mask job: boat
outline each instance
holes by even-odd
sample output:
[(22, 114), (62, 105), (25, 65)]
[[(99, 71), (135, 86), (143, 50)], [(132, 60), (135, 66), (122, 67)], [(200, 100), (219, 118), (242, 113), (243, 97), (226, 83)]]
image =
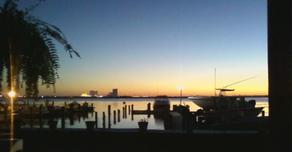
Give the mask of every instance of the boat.
[(222, 121), (222, 120), (227, 121), (256, 118), (262, 111), (264, 107), (255, 107), (257, 101), (253, 100), (248, 100), (250, 101), (245, 100), (245, 97), (241, 96), (227, 96), (226, 97), (225, 92), (230, 91), (234, 91), (234, 89), (216, 89), (220, 91), (219, 96), (200, 97), (196, 97), (188, 98), (192, 101), (198, 106), (202, 108), (201, 109), (197, 111), (204, 117), (208, 120), (217, 121), (217, 120)]
[(154, 101), (153, 108), (154, 113), (160, 113), (169, 112), (170, 110), (170, 102), (167, 96), (163, 95), (159, 96), (156, 96)]

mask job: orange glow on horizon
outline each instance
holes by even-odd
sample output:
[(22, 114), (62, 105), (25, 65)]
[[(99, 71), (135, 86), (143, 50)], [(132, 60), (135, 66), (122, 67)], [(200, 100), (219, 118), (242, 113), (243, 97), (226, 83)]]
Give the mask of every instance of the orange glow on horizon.
[[(211, 69), (208, 73), (203, 73), (189, 72), (185, 75), (181, 75), (174, 72), (158, 74), (140, 73), (131, 73), (131, 76), (122, 74), (115, 77), (111, 76), (102, 77), (94, 80), (94, 76), (86, 75), (88, 78), (81, 79), (77, 76), (60, 79), (56, 85), (56, 93), (53, 93), (53, 88), (47, 90), (45, 86), (40, 88), (40, 95), (67, 96), (80, 96), (81, 94), (90, 90), (97, 90), (99, 95), (107, 95), (114, 88), (118, 88), (119, 96), (154, 96), (159, 95), (180, 96), (180, 91), (177, 86), (183, 86), (183, 96), (188, 96), (203, 95), (207, 96), (214, 95), (214, 81), (213, 72)], [(266, 72), (264, 70), (253, 79), (229, 87), (236, 90), (228, 94), (233, 95), (268, 95), (268, 81)], [(251, 75), (242, 75), (235, 73), (237, 72), (220, 74), (218, 71), (217, 76), (217, 87), (220, 88), (248, 77)]]

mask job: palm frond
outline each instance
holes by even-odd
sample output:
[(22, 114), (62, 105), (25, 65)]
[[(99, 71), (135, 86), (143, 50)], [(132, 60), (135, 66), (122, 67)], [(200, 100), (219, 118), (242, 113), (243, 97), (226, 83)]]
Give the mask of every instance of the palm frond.
[(24, 12), (26, 13), (24, 14), (28, 14), (36, 8), (43, 2), (46, 0), (39, 0), (34, 4), (32, 5), (27, 8), (25, 8)]
[(80, 57), (79, 53), (75, 50), (73, 48), (66, 38), (65, 34), (57, 27), (54, 25), (48, 23), (39, 19), (32, 17), (30, 17), (29, 20), (30, 20), (35, 24), (37, 25), (41, 33), (43, 33), (47, 34), (51, 37), (58, 41), (59, 43), (63, 45), (65, 49), (69, 54), (71, 58), (73, 57), (72, 53), (73, 54), (80, 58)]
[[(24, 84), (26, 95), (29, 97), (37, 96), (39, 92), (38, 87), (40, 81), (42, 85), (51, 86), (55, 87), (56, 80), (59, 78), (58, 69), (60, 68), (58, 52), (56, 46), (56, 42), (60, 43), (69, 54), (71, 58), (74, 56), (80, 57), (79, 53), (73, 48), (66, 38), (64, 33), (57, 27), (30, 15), (29, 12), (39, 5), (43, 0), (39, 0), (36, 4), (25, 10), (20, 10), (17, 8), (18, 0), (6, 0), (3, 6), (0, 10), (0, 73), (0, 90), (1, 88), (1, 82), (6, 79), (8, 87), (11, 87), (11, 78), (15, 82), (13, 87), (18, 88)], [(13, 64), (15, 67), (11, 74), (10, 64)], [(13, 54), (14, 61), (10, 63), (10, 55)], [(4, 68), (7, 69), (4, 74)], [(5, 75), (5, 79), (2, 79)]]

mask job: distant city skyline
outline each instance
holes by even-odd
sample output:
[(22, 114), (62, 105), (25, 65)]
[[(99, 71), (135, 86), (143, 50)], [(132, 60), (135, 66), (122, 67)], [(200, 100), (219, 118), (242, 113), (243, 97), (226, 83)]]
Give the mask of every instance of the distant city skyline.
[[(59, 71), (60, 79), (57, 80), (56, 93), (44, 86), (40, 90), (40, 95), (64, 95), (73, 96), (89, 90), (98, 90), (98, 94), (105, 95), (114, 88), (119, 88), (119, 95), (142, 96), (148, 96), (165, 94), (172, 96), (179, 95), (178, 86), (183, 86), (183, 95), (214, 95), (214, 69), (217, 68), (217, 87), (222, 87), (255, 75), (255, 78), (230, 87), (236, 89), (232, 94), (243, 95), (266, 95), (268, 90), (267, 65), (267, 17), (265, 0), (247, 0), (243, 1), (225, 0), (125, 0), (89, 0), (85, 2), (81, 0), (62, 1), (52, 0), (44, 2), (31, 13), (36, 16), (59, 27), (65, 34), (68, 39), (81, 55), (81, 59), (75, 58), (71, 60), (64, 50), (59, 52), (61, 67)], [(22, 7), (26, 7), (37, 1), (29, 0), (20, 2)]]

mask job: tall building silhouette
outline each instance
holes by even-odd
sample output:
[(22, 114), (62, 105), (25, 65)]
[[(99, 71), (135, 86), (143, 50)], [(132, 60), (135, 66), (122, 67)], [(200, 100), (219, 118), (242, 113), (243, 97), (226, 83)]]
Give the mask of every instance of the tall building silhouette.
[(115, 88), (111, 90), (113, 91), (111, 92), (106, 96), (111, 97), (118, 97), (119, 95), (118, 94), (118, 90), (119, 89)]

